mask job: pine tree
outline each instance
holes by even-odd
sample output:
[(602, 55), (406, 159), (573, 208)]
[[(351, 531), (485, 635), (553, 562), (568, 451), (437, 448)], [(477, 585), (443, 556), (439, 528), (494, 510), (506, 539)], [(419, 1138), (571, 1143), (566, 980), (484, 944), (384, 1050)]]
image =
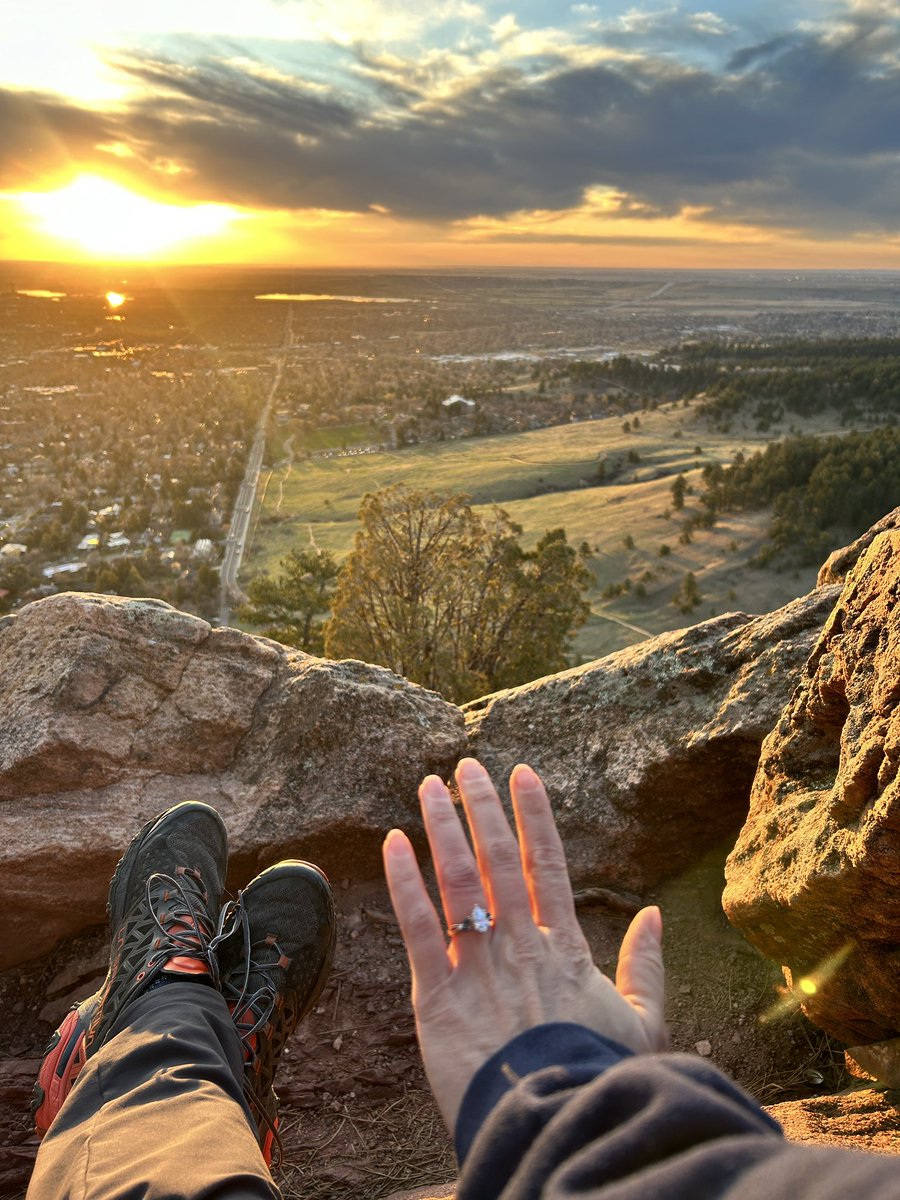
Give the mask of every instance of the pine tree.
[(248, 603), (237, 610), (240, 619), (261, 629), (264, 635), (312, 654), (321, 654), (324, 648), (323, 623), (328, 613), (338, 571), (337, 563), (328, 551), (311, 548), (291, 551), (279, 562), (280, 574), (276, 577), (264, 574), (253, 579), (247, 587)]
[(677, 511), (683, 510), (685, 502), (685, 496), (687, 489), (687, 483), (684, 475), (680, 473), (672, 483), (671, 488), (673, 508)]

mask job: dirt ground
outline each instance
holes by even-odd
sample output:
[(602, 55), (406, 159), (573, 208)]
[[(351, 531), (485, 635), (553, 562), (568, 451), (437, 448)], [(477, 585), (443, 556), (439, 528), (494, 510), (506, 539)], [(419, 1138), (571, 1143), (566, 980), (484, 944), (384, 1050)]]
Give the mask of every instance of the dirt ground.
[[(429, 1094), (416, 1047), (405, 954), (382, 882), (338, 881), (339, 938), (334, 971), (318, 1005), (286, 1049), (276, 1087), (281, 1098), (285, 1162), (276, 1177), (286, 1196), (309, 1200), (385, 1197), (400, 1189), (447, 1182), (455, 1175), (451, 1144)], [(673, 1049), (707, 1055), (766, 1104), (837, 1093), (853, 1083), (844, 1072), (842, 1050), (783, 1001), (779, 969), (766, 962), (728, 925), (719, 905), (725, 851), (709, 855), (701, 866), (640, 900), (661, 903), (666, 923), (667, 1007)], [(31, 1088), (45, 1040), (70, 1003), (91, 991), (103, 972), (105, 932), (98, 930), (62, 945), (47, 961), (0, 975), (0, 1001), (5, 1018), (0, 1035), (0, 1195), (23, 1195), (37, 1148), (27, 1112)], [(627, 924), (633, 898), (604, 894), (583, 896), (579, 911), (598, 964), (613, 972), (617, 946)]]

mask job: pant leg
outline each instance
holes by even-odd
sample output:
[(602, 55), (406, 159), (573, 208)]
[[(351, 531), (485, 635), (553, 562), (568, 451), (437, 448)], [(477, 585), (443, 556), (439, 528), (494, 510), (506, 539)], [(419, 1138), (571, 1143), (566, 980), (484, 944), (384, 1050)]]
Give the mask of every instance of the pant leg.
[(241, 1046), (223, 997), (210, 986), (179, 981), (160, 987), (127, 1005), (103, 1046), (89, 1059), (40, 1148), (26, 1200), (278, 1200), (279, 1195), (258, 1146), (255, 1127), (243, 1096)]

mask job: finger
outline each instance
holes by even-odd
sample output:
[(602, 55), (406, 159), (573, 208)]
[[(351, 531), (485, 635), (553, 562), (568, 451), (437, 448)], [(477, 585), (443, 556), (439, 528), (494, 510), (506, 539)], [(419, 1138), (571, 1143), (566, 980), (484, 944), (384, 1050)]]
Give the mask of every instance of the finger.
[(451, 972), (441, 922), (427, 893), (412, 846), (405, 834), (396, 829), (389, 832), (383, 845), (384, 866), (391, 900), (407, 950), (414, 982), (419, 986), (429, 989), (443, 981)]
[[(485, 889), (473, 854), (449, 791), (439, 777), (431, 775), (425, 779), (419, 789), (425, 827), (434, 864), (445, 917), (448, 926), (463, 921), (472, 911), (475, 905), (486, 906)], [(465, 940), (473, 941), (468, 935)]]
[(538, 775), (526, 764), (518, 764), (511, 775), (510, 786), (528, 890), (535, 921), (542, 926), (555, 929), (578, 924), (564, 851), (546, 791)]
[(456, 777), (472, 836), (478, 864), (485, 887), (490, 911), (512, 927), (518, 922), (531, 922), (531, 906), (523, 874), (519, 845), (510, 827), (497, 793), (485, 768), (473, 758), (464, 758), (456, 768)]
[(665, 979), (662, 952), (662, 920), (659, 907), (651, 906), (643, 909), (635, 916), (626, 932), (620, 951), (616, 974), (617, 991), (639, 1012), (647, 1035), (654, 1049), (664, 1049), (667, 1042), (664, 1014), (664, 993)]

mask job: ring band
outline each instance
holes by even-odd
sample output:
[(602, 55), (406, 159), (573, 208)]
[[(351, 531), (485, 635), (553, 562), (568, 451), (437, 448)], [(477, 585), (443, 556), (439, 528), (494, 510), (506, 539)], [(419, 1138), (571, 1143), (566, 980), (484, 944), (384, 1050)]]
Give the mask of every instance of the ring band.
[(476, 904), (469, 915), (461, 922), (450, 924), (448, 930), (450, 935), (466, 932), (475, 932), (481, 934), (487, 933), (494, 927), (494, 918), (482, 905)]

